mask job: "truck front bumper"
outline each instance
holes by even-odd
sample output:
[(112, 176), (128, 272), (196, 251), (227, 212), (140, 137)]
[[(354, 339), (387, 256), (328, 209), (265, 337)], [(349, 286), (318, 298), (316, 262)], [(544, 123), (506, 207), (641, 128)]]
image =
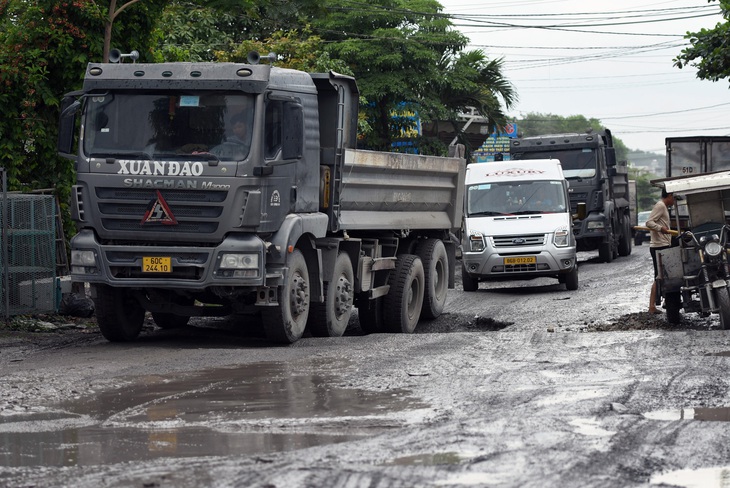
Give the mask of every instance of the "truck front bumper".
[(120, 287), (158, 288), (204, 290), (210, 287), (257, 287), (277, 281), (278, 276), (267, 277), (265, 273), (266, 244), (256, 235), (232, 235), (225, 238), (219, 245), (212, 247), (157, 245), (150, 243), (135, 245), (122, 245), (100, 244), (92, 230), (81, 230), (71, 241), (71, 281), (107, 284)]

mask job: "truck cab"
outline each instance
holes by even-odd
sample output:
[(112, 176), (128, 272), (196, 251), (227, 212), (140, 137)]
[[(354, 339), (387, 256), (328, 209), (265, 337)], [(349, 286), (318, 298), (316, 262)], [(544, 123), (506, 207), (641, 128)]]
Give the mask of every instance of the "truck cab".
[(479, 281), (528, 279), (543, 277), (555, 277), (570, 290), (578, 289), (578, 273), (575, 238), (572, 229), (568, 184), (558, 159), (470, 164), (466, 169), (465, 220), (462, 247), (462, 282), (465, 291), (476, 291)]

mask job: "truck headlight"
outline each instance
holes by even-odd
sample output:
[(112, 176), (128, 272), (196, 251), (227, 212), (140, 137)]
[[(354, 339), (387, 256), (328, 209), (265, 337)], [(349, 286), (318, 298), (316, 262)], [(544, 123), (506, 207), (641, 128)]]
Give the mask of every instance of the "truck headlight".
[(472, 234), (469, 238), (471, 251), (475, 252), (479, 252), (484, 251), (485, 247), (485, 243), (484, 238), (481, 234)]
[(557, 229), (554, 233), (553, 242), (556, 247), (567, 247), (569, 244), (569, 236), (570, 234), (568, 229), (562, 227)]
[(595, 220), (593, 221), (589, 221), (587, 225), (587, 229), (595, 230), (600, 229), (602, 229), (601, 230), (605, 228), (605, 223), (601, 220)]
[(94, 274), (98, 273), (98, 266), (96, 260), (96, 255), (94, 251), (90, 250), (71, 250), (71, 272), (75, 274)]
[(257, 277), (259, 273), (259, 255), (248, 253), (225, 253), (220, 257), (219, 271), (219, 275), (226, 277)]

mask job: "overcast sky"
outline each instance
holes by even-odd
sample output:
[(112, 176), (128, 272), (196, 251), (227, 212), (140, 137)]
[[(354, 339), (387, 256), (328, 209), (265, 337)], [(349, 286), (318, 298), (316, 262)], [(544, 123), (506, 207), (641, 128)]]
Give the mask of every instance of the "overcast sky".
[(675, 68), (672, 60), (687, 44), (683, 34), (713, 27), (722, 20), (717, 2), (708, 3), (704, 0), (612, 0), (608, 2), (577, 0), (439, 0), (457, 28), (471, 40), (468, 49), (482, 49), (489, 58), (504, 58), (504, 73), (516, 88), (520, 100), (509, 113), (516, 117), (529, 112), (547, 113), (565, 116), (576, 115), (597, 118), (630, 148), (664, 154), (664, 138), (674, 136), (703, 135), (730, 135), (730, 93), (728, 81), (711, 82), (697, 79), (695, 67)]

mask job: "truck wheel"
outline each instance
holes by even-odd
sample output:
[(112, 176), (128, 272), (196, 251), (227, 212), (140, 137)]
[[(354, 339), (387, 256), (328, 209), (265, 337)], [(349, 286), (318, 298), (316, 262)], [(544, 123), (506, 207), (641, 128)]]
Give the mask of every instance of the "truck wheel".
[(383, 317), (383, 300), (381, 296), (372, 300), (368, 300), (367, 304), (358, 308), (358, 316), (361, 330), (367, 334), (382, 332), (384, 330)]
[(443, 311), (446, 302), (448, 290), (448, 275), (449, 271), (448, 262), (448, 256), (444, 245), (442, 241), (438, 239), (428, 239), (421, 242), (416, 249), (416, 253), (423, 263), (425, 280), (425, 292), (421, 315), (424, 319), (434, 319), (440, 316)]
[(279, 302), (279, 307), (267, 307), (262, 309), (262, 319), (266, 336), (271, 341), (282, 343), (293, 343), (302, 337), (306, 326), (310, 305), (310, 291), (308, 270), (306, 262), (301, 252), (296, 248), (288, 257), (288, 271), (286, 275), (286, 282), (280, 287)]
[(600, 244), (599, 249), (599, 259), (604, 262), (609, 263), (613, 261), (613, 255), (612, 242), (604, 242)]
[(573, 269), (569, 273), (565, 275), (565, 281), (566, 289), (570, 291), (576, 291), (579, 287), (578, 267), (576, 264)]
[(324, 286), (325, 303), (312, 303), (309, 315), (308, 325), (313, 335), (323, 337), (339, 337), (343, 335), (347, 327), (353, 309), (354, 293), (354, 274), (351, 260), (346, 253), (340, 252), (335, 262), (333, 278), (330, 282), (326, 282)]
[(128, 289), (111, 287), (107, 285), (97, 284), (95, 288), (94, 300), (97, 323), (102, 334), (110, 342), (126, 342), (134, 340), (140, 333), (144, 321), (145, 311)]
[(398, 257), (396, 268), (391, 272), (389, 280), (390, 289), (388, 294), (384, 296), (384, 324), (386, 329), (391, 332), (409, 333), (413, 332), (419, 320), (423, 302), (425, 285), (424, 270), (422, 262), (416, 255), (403, 254)]
[(626, 256), (630, 255), (632, 250), (631, 237), (631, 230), (629, 221), (627, 216), (622, 226), (622, 234), (619, 242), (618, 249), (618, 254), (621, 256)]
[[(681, 316), (680, 309), (682, 308), (681, 297), (681, 292), (667, 292), (664, 299), (664, 305), (666, 312), (667, 322), (673, 325), (677, 325), (681, 323)], [(727, 325), (730, 325), (729, 321)]]
[(720, 324), (720, 328), (724, 330), (730, 329), (730, 291), (726, 288), (718, 288), (715, 297), (719, 308)]

